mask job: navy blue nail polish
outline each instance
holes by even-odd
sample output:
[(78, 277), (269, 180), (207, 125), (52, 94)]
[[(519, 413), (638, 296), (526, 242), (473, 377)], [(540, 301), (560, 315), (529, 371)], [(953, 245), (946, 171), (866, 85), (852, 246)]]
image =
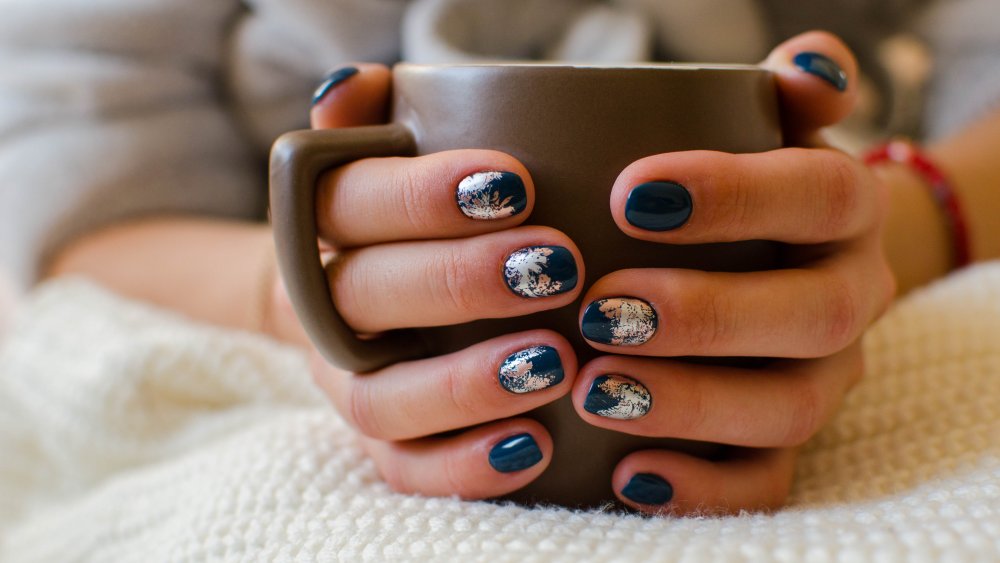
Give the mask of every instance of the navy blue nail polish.
[(670, 501), (673, 496), (673, 489), (669, 482), (657, 475), (648, 473), (638, 473), (633, 476), (620, 493), (626, 498), (636, 503), (646, 505), (661, 505)]
[(506, 438), (494, 446), (489, 453), (489, 463), (496, 470), (503, 473), (509, 473), (523, 470), (533, 466), (543, 459), (543, 454), (530, 434), (525, 433)]
[(617, 297), (597, 300), (589, 304), (584, 313), (581, 323), (581, 332), (586, 339), (596, 343), (620, 346), (634, 346), (643, 344), (655, 335), (658, 324), (657, 315), (651, 305), (642, 300), (628, 297)]
[(517, 215), (527, 207), (527, 195), (525, 186), (520, 176), (511, 172), (489, 171), (471, 174), (459, 183), (456, 193), (456, 201), (463, 214), (473, 219), (495, 220)]
[(824, 80), (838, 90), (842, 92), (846, 90), (848, 85), (848, 78), (846, 73), (838, 64), (828, 57), (822, 54), (814, 52), (803, 52), (798, 54), (793, 58), (793, 62), (797, 68), (803, 71), (814, 75)]
[(315, 91), (312, 100), (312, 105), (316, 105), (335, 87), (349, 78), (359, 73), (359, 69), (355, 67), (352, 66), (339, 69), (328, 75), (324, 81)]
[(652, 407), (652, 399), (649, 391), (643, 384), (636, 380), (626, 376), (614, 374), (608, 374), (597, 377), (592, 383), (584, 402), (584, 409), (589, 413), (608, 418), (623, 420), (631, 420), (639, 418), (647, 414)]
[(558, 352), (555, 348), (547, 346), (535, 346), (512, 354), (505, 359), (498, 371), (499, 382), (506, 390), (517, 394), (521, 394), (540, 390), (559, 384), (564, 378), (564, 372)]
[(575, 288), (578, 281), (578, 273), (574, 257), (568, 249), (558, 246), (536, 246), (520, 249), (512, 253), (505, 262), (503, 274), (507, 286), (517, 295), (528, 298), (545, 297), (567, 292)]
[(633, 188), (628, 196), (625, 207), (625, 218), (632, 225), (645, 230), (661, 232), (675, 229), (686, 223), (692, 213), (692, 200), (690, 194), (686, 188), (678, 183), (665, 181), (643, 183)]

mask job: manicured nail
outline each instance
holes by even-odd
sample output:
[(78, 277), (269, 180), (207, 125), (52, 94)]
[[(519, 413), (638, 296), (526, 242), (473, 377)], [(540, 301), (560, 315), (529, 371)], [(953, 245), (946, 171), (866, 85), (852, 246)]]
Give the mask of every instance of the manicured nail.
[(523, 211), (527, 205), (527, 196), (525, 186), (519, 175), (509, 172), (490, 171), (475, 173), (466, 177), (458, 185), (456, 196), (458, 207), (467, 217), (483, 220), (492, 220), (510, 217)]
[(491, 450), (488, 457), (490, 465), (496, 470), (503, 473), (509, 473), (524, 470), (538, 463), (543, 458), (543, 454), (530, 434), (525, 433), (506, 438), (494, 446)]
[(337, 70), (328, 75), (324, 81), (315, 91), (312, 100), (312, 105), (316, 105), (335, 87), (354, 75), (358, 74), (359, 69), (353, 66), (349, 66)]
[(630, 420), (642, 417), (649, 412), (652, 402), (651, 396), (647, 388), (636, 380), (622, 375), (608, 374), (597, 377), (592, 383), (584, 402), (584, 409), (589, 413), (608, 418), (620, 420)]
[(631, 346), (640, 345), (648, 341), (656, 332), (658, 323), (655, 311), (650, 304), (639, 299), (627, 297), (601, 299), (590, 303), (584, 313), (581, 325), (583, 336), (587, 339), (594, 342), (619, 346)]
[(524, 248), (516, 251), (509, 256), (505, 263), (503, 274), (508, 287), (517, 295), (530, 298), (551, 296), (569, 291), (576, 287), (578, 279), (577, 269), (573, 255), (568, 249), (558, 246), (538, 246)]
[(564, 372), (559, 355), (556, 349), (548, 346), (536, 346), (515, 353), (507, 357), (503, 362), (498, 372), (499, 381), (506, 390), (518, 394), (527, 393), (547, 388), (560, 383), (564, 378)]
[(665, 181), (643, 183), (633, 188), (627, 198), (625, 209), (625, 217), (630, 224), (642, 229), (652, 231), (667, 231), (675, 229), (686, 223), (692, 212), (692, 202), (690, 194), (686, 188), (678, 183)]
[(620, 492), (624, 497), (636, 503), (646, 505), (661, 505), (670, 501), (673, 496), (673, 489), (669, 482), (657, 475), (648, 473), (638, 473), (633, 476)]
[(803, 52), (796, 55), (793, 59), (793, 63), (801, 70), (814, 75), (824, 80), (841, 92), (845, 91), (848, 85), (848, 81), (847, 74), (842, 70), (838, 64), (828, 57), (822, 54), (814, 52)]

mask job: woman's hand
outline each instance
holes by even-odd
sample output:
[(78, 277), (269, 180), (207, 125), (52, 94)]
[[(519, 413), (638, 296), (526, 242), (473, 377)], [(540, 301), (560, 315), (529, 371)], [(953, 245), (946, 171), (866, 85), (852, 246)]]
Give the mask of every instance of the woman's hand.
[[(782, 506), (788, 494), (798, 446), (815, 434), (834, 415), (846, 391), (861, 378), (863, 368), (859, 336), (886, 308), (894, 293), (894, 280), (881, 247), (880, 231), (887, 208), (886, 189), (860, 161), (823, 145), (816, 129), (839, 121), (854, 107), (857, 63), (846, 47), (830, 34), (812, 32), (794, 38), (776, 48), (763, 65), (777, 74), (787, 143), (809, 148), (787, 148), (760, 154), (737, 155), (703, 151), (662, 154), (639, 160), (620, 173), (611, 195), (611, 213), (622, 231), (632, 237), (671, 245), (763, 239), (786, 243), (781, 269), (748, 273), (715, 273), (675, 269), (622, 270), (603, 277), (587, 291), (580, 314), (582, 332), (594, 348), (610, 353), (581, 367), (572, 395), (577, 412), (590, 424), (625, 433), (716, 442), (738, 447), (726, 459), (709, 461), (670, 451), (638, 451), (622, 459), (613, 475), (613, 488), (622, 501), (645, 512), (734, 512)], [(681, 356), (751, 356), (779, 358), (759, 368), (714, 366), (667, 359)]]
[[(394, 329), (459, 324), (477, 319), (518, 316), (567, 305), (581, 294), (584, 266), (575, 244), (558, 230), (534, 226), (519, 226), (530, 214), (534, 201), (534, 187), (525, 166), (506, 154), (483, 150), (459, 150), (412, 158), (376, 158), (357, 161), (324, 175), (318, 188), (317, 219), (322, 241), (334, 251), (327, 268), (331, 294), (342, 317), (356, 332), (372, 334)], [(495, 338), (444, 356), (399, 363), (369, 374), (354, 374), (332, 367), (315, 354), (314, 377), (344, 418), (364, 436), (363, 443), (389, 485), (401, 492), (481, 498), (504, 495), (528, 484), (547, 467), (553, 448), (549, 433), (538, 422), (517, 416), (568, 394), (576, 375), (576, 356), (565, 338), (549, 330), (533, 330)], [(317, 129), (377, 124), (385, 119), (390, 83), (389, 69), (374, 64), (339, 71), (318, 92), (311, 119)], [(287, 331), (298, 332), (283, 289), (277, 288), (277, 323)], [(519, 266), (529, 261), (543, 266), (538, 276)], [(503, 273), (496, 268), (497, 263), (508, 264)]]

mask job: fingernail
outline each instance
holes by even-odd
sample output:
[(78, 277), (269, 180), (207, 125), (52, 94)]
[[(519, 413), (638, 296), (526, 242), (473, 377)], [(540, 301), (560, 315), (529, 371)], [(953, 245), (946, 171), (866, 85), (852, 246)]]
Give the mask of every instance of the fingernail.
[(510, 217), (523, 211), (527, 204), (527, 196), (525, 186), (520, 176), (511, 172), (488, 171), (475, 173), (466, 177), (458, 185), (456, 196), (458, 207), (467, 217), (483, 220), (492, 220)]
[(814, 52), (803, 52), (796, 55), (793, 59), (795, 66), (801, 70), (819, 77), (827, 82), (839, 91), (844, 92), (848, 85), (848, 81), (847, 74), (842, 70), (838, 64), (828, 57), (822, 54)]
[(518, 394), (527, 393), (547, 388), (560, 383), (564, 378), (564, 372), (559, 355), (556, 349), (548, 346), (536, 346), (512, 354), (503, 361), (498, 373), (500, 383), (507, 391)]
[(634, 187), (628, 195), (625, 208), (625, 217), (630, 224), (642, 229), (652, 231), (667, 231), (675, 229), (686, 223), (692, 212), (692, 202), (690, 194), (685, 187), (676, 182), (647, 182)]
[(492, 448), (488, 457), (490, 465), (496, 470), (503, 473), (509, 473), (524, 470), (538, 463), (543, 458), (543, 454), (530, 434), (525, 433), (510, 437), (501, 441)]
[(648, 473), (638, 473), (633, 476), (620, 492), (624, 497), (636, 503), (646, 505), (661, 505), (670, 501), (673, 496), (673, 489), (669, 482), (657, 475)]
[(636, 346), (647, 342), (656, 332), (658, 323), (655, 311), (650, 304), (640, 299), (625, 297), (617, 297), (597, 300), (591, 303), (584, 312), (581, 327), (584, 338), (594, 342), (619, 346)]
[(315, 91), (312, 100), (313, 107), (320, 102), (332, 89), (349, 78), (359, 73), (359, 69), (353, 66), (349, 66), (337, 70), (328, 75), (324, 81)]
[(508, 287), (519, 296), (530, 298), (551, 296), (569, 291), (575, 288), (578, 280), (577, 269), (573, 255), (568, 249), (558, 246), (538, 246), (524, 248), (516, 251), (509, 256), (505, 263), (503, 274)]
[(589, 413), (608, 418), (620, 420), (630, 420), (640, 418), (649, 412), (652, 402), (651, 396), (647, 388), (635, 379), (621, 375), (608, 374), (597, 377), (592, 383), (584, 402), (584, 409)]

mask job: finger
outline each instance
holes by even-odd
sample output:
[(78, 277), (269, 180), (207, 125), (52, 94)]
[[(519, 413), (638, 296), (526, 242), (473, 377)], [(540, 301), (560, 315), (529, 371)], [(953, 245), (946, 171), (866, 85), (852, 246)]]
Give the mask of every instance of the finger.
[(837, 150), (788, 148), (757, 154), (734, 154), (705, 151), (692, 151), (655, 155), (634, 162), (619, 175), (611, 194), (612, 216), (621, 230), (632, 237), (656, 242), (684, 244), (749, 240), (773, 240), (794, 243), (819, 243), (855, 237), (876, 224), (881, 188), (861, 162)]
[(743, 511), (764, 511), (780, 508), (787, 500), (795, 470), (796, 451), (792, 449), (742, 450), (739, 456), (725, 461), (708, 461), (677, 452), (654, 450), (639, 451), (628, 455), (617, 465), (612, 478), (612, 485), (619, 499), (627, 505), (648, 514), (691, 515), (735, 515)]
[(328, 278), (336, 307), (347, 323), (360, 333), (374, 333), (397, 328), (451, 325), (478, 319), (511, 317), (559, 307), (570, 303), (579, 295), (584, 277), (583, 262), (578, 249), (565, 234), (547, 227), (531, 226), (464, 239), (383, 244), (340, 253), (328, 267)]
[(746, 356), (809, 358), (826, 356), (841, 350), (856, 339), (880, 311), (892, 292), (892, 276), (875, 249), (851, 248), (837, 253), (826, 261), (804, 269), (789, 269), (742, 273), (724, 273), (674, 269), (634, 269), (615, 272), (597, 281), (587, 292), (580, 315), (582, 334), (595, 349), (614, 353), (650, 356)]
[(413, 158), (381, 158), (361, 160), (336, 169), (322, 176), (317, 191), (317, 223), (321, 238), (337, 247), (361, 246), (391, 241), (462, 237), (506, 229), (523, 222), (531, 212), (534, 200), (534, 187), (528, 171), (514, 158), (501, 152), (485, 150), (454, 150)]
[(827, 32), (813, 31), (795, 36), (776, 47), (761, 65), (775, 73), (787, 143), (796, 144), (811, 137), (819, 128), (837, 123), (852, 112), (857, 102), (857, 63), (850, 49), (837, 37)]
[(576, 362), (572, 348), (566, 339), (552, 331), (536, 330), (492, 339), (453, 353), (432, 358), (400, 363), (370, 374), (355, 375), (318, 361), (313, 370), (317, 383), (327, 394), (343, 417), (364, 435), (381, 440), (406, 440), (514, 416), (544, 405), (566, 394), (575, 378)]
[(429, 496), (446, 496), (457, 495), (465, 499), (481, 499), (504, 495), (525, 486), (539, 476), (549, 464), (552, 454), (552, 440), (547, 431), (536, 421), (521, 418), (501, 421), (478, 427), (455, 436), (422, 439), (406, 442), (387, 442), (363, 438), (363, 445), (373, 459), (382, 477), (396, 492)]
[(313, 129), (325, 129), (380, 124), (387, 120), (391, 82), (391, 72), (385, 65), (362, 63), (337, 68), (325, 77), (314, 92), (310, 117)]
[(863, 369), (860, 345), (856, 342), (843, 351), (819, 360), (781, 361), (762, 368), (746, 368), (618, 356), (606, 356), (595, 359), (581, 368), (572, 396), (576, 410), (585, 421), (595, 426), (632, 435), (678, 438), (751, 447), (786, 447), (800, 445), (810, 438), (832, 418), (847, 390), (862, 377)]

